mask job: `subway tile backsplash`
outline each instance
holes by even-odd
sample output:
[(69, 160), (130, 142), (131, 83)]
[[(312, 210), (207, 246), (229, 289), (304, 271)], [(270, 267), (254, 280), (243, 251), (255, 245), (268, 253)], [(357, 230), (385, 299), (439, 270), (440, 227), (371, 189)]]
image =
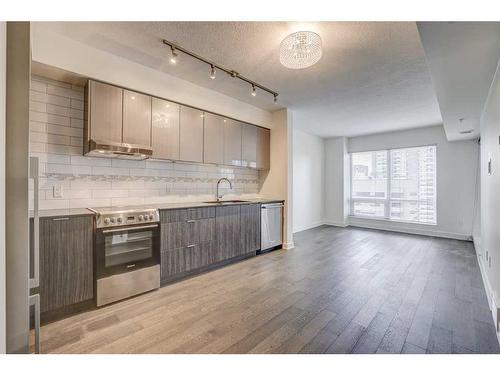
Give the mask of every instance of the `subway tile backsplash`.
[[(40, 165), (40, 183), (39, 196), (41, 209), (74, 208), (137, 205), (181, 201), (200, 201), (214, 198), (216, 182), (220, 177), (226, 177), (233, 181), (233, 190), (223, 189), (226, 194), (249, 198), (257, 196), (260, 189), (258, 171), (244, 168), (193, 164), (153, 160), (138, 161), (98, 158), (83, 156), (83, 88), (33, 75), (31, 89), (30, 122), (30, 155), (39, 157)], [(31, 184), (30, 205), (33, 205), (33, 188)]]

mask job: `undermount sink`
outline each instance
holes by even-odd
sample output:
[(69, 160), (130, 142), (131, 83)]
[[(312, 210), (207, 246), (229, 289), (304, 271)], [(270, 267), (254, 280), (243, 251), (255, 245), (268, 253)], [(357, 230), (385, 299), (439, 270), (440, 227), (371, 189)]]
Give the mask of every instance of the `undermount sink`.
[(207, 201), (202, 203), (213, 204), (223, 204), (240, 203), (244, 203), (249, 201), (241, 200), (222, 200), (218, 201), (214, 200), (215, 201)]

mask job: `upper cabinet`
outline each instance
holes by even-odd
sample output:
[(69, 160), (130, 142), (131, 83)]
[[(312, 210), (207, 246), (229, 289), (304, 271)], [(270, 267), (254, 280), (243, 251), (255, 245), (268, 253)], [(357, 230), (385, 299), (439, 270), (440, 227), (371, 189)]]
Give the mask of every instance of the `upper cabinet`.
[(244, 167), (257, 168), (257, 145), (259, 128), (255, 126), (247, 124), (242, 124), (242, 166)]
[(131, 91), (123, 90), (123, 143), (135, 145), (151, 147), (151, 97)]
[(266, 170), (270, 169), (270, 129), (260, 128), (259, 126), (257, 136), (257, 150), (256, 165), (257, 169)]
[(224, 124), (224, 131), (223, 135), (224, 141), (224, 164), (227, 165), (237, 166), (241, 166), (242, 146), (242, 126), (243, 124), (237, 121), (228, 119)]
[(88, 90), (88, 94), (89, 112), (88, 119), (91, 125), (89, 128), (89, 138), (99, 142), (107, 142), (122, 143), (122, 118), (123, 112), (122, 107), (123, 99), (122, 101), (123, 90), (117, 87), (94, 81), (89, 81)]
[(203, 162), (203, 124), (204, 116), (203, 111), (181, 105), (180, 114), (180, 160), (201, 163)]
[(152, 140), (153, 158), (161, 159), (180, 160), (179, 152), (180, 122), (179, 124), (180, 112), (180, 105), (156, 98), (152, 98)]
[(224, 125), (228, 120), (221, 116), (209, 113), (205, 113), (204, 118), (204, 163), (213, 164), (224, 164)]

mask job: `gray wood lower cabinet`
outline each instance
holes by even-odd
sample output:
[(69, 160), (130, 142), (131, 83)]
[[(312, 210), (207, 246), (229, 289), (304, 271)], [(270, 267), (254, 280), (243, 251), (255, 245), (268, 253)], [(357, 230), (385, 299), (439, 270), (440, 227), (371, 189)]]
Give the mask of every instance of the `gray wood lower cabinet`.
[(171, 210), (161, 211), (162, 250), (161, 259), (161, 277), (163, 282), (167, 281), (204, 267), (231, 259), (251, 254), (260, 249), (260, 204), (246, 204), (244, 205), (230, 205), (226, 206)]
[(93, 216), (82, 216), (80, 217), (69, 217), (41, 218), (40, 224), (40, 307), (42, 313), (88, 300), (93, 299)]

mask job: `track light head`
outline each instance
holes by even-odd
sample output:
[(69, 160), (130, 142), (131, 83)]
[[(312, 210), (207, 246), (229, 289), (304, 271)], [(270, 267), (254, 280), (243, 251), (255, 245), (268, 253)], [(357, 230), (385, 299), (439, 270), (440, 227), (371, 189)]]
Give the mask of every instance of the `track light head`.
[(172, 55), (170, 59), (171, 64), (176, 64), (177, 62), (177, 57), (178, 55), (174, 46), (170, 46), (171, 50), (171, 55)]
[(257, 95), (255, 85), (252, 84), (252, 88), (251, 95), (255, 97)]
[(211, 79), (215, 79), (216, 77), (216, 71), (214, 65), (211, 65), (211, 70), (210, 77)]

